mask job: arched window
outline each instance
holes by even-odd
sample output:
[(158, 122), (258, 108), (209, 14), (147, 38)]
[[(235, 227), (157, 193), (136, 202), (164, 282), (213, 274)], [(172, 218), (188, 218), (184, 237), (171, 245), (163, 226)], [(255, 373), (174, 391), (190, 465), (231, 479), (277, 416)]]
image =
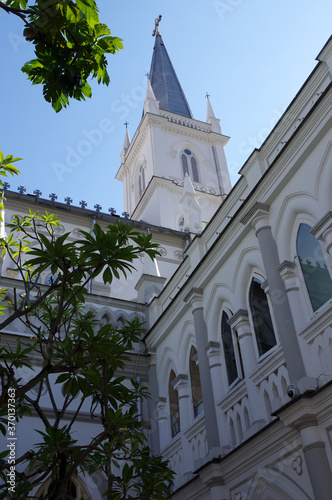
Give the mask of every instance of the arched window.
[(252, 318), (256, 337), (259, 354), (260, 356), (264, 354), (276, 345), (276, 341), (269, 309), (267, 298), (265, 293), (261, 286), (261, 282), (257, 278), (253, 278), (250, 288), (249, 295), (249, 301)]
[(176, 376), (173, 370), (171, 370), (169, 381), (169, 397), (170, 411), (171, 433), (172, 437), (176, 436), (180, 431), (180, 426), (179, 405), (178, 392), (174, 388), (172, 384)]
[(181, 154), (181, 159), (183, 178), (187, 174), (189, 175), (194, 182), (200, 182), (199, 178), (198, 167), (198, 163), (196, 158), (194, 154), (188, 149), (184, 149)]
[(229, 318), (228, 314), (224, 311), (222, 315), (221, 327), (222, 335), (222, 340), (224, 353), (227, 372), (229, 385), (230, 385), (238, 378), (238, 374), (236, 362), (235, 353), (232, 335), (232, 331), (230, 325), (228, 324)]
[(302, 272), (313, 310), (316, 311), (332, 297), (332, 282), (324, 257), (321, 246), (315, 237), (310, 232), (310, 226), (301, 222), (299, 228), (297, 238), (297, 253), (301, 267)]
[(138, 184), (139, 194), (140, 199), (145, 190), (145, 178), (144, 165), (141, 165), (139, 172)]
[(203, 412), (203, 402), (199, 369), (197, 363), (197, 350), (192, 346), (190, 351), (190, 355), (189, 368), (191, 384), (192, 396), (194, 415), (195, 417)]
[[(63, 498), (66, 500), (90, 500), (90, 496), (87, 492), (81, 480), (75, 477), (73, 477), (68, 483), (65, 496)], [(54, 483), (50, 478), (38, 491), (36, 495), (38, 499), (43, 500), (47, 496), (53, 493)]]

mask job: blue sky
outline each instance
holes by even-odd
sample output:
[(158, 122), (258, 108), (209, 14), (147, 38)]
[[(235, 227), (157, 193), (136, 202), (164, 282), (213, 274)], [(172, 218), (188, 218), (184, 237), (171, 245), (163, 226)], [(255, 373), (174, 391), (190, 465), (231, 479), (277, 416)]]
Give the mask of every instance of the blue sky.
[(120, 155), (125, 131), (124, 122), (128, 120), (130, 136), (133, 136), (141, 117), (145, 93), (146, 77), (152, 58), (154, 20), (159, 14), (163, 15), (160, 31), (195, 118), (205, 122), (207, 91), (216, 115), (221, 121), (222, 132), (231, 137), (226, 149), (226, 155), (233, 184), (238, 179), (237, 173), (254, 147), (258, 148), (315, 66), (315, 58), (331, 34), (332, 0), (319, 0), (315, 2), (304, 0), (194, 0), (124, 1), (96, 0), (100, 10), (100, 19), (110, 27), (113, 34), (124, 40), (124, 50), (109, 58), (110, 87), (98, 86), (96, 82), (92, 83), (93, 97), (85, 102), (72, 101), (69, 107), (56, 114), (48, 103), (43, 100), (41, 87), (32, 86), (20, 69), (26, 61), (33, 58), (33, 48), (22, 36), (22, 22), (12, 16), (0, 12), (0, 53), (1, 75), (0, 86), (1, 134), (0, 149), (25, 159), (18, 164), (22, 174), (19, 178), (9, 180), (12, 191), (22, 184), (30, 194), (36, 189), (41, 190), (45, 199), (55, 192), (62, 203), (67, 195), (73, 199), (74, 206), (84, 199), (91, 210), (97, 202), (105, 213), (112, 206), (121, 214), (123, 210), (122, 184), (114, 178), (120, 164)]

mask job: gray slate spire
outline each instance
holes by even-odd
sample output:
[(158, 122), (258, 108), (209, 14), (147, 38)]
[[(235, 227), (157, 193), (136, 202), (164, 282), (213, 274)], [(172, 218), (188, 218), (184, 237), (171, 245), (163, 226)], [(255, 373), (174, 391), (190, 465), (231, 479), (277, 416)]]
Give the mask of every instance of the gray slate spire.
[(150, 80), (153, 91), (156, 98), (159, 102), (159, 107), (160, 109), (184, 116), (189, 118), (193, 118), (190, 108), (171, 62), (161, 36), (158, 31), (155, 37), (154, 51), (150, 71)]

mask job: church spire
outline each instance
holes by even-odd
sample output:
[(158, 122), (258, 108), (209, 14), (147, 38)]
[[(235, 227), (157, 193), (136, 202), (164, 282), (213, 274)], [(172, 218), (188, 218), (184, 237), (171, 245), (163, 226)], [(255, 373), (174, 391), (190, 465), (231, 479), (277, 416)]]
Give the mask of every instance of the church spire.
[(159, 101), (159, 107), (160, 109), (191, 118), (193, 118), (190, 108), (182, 88), (180, 84), (168, 54), (159, 31), (159, 25), (161, 18), (161, 16), (155, 20), (155, 29), (153, 33), (155, 40), (154, 51), (150, 71), (150, 81), (156, 100)]

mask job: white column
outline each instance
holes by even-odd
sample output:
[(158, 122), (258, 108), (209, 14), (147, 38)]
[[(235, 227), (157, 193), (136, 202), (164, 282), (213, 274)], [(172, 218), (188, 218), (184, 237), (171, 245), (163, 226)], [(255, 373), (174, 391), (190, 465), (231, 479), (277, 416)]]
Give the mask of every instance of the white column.
[(157, 411), (159, 428), (160, 444), (160, 450), (163, 450), (169, 441), (170, 435), (170, 426), (169, 422), (166, 402), (166, 398), (160, 396), (157, 401)]
[(151, 448), (154, 453), (160, 453), (160, 441), (158, 420), (157, 405), (158, 398), (159, 394), (159, 390), (157, 374), (156, 363), (156, 357), (155, 350), (149, 348), (149, 363), (148, 380), (150, 391), (151, 399), (148, 400), (149, 415), (148, 415), (150, 427), (149, 434)]
[(297, 273), (295, 269), (296, 267), (294, 262), (285, 260), (281, 264), (278, 268), (281, 277), (284, 283), (291, 311), (297, 331), (301, 330), (304, 325), (306, 321), (306, 317), (304, 311), (299, 291), (300, 287), (300, 281)]
[[(214, 396), (218, 403), (225, 395), (224, 386), (222, 379), (222, 375), (220, 351), (220, 343), (215, 341), (211, 341), (207, 344), (206, 348), (210, 369), (213, 390)], [(216, 406), (218, 428), (219, 428), (220, 443), (222, 448), (227, 452), (230, 450), (229, 434), (227, 426), (226, 414), (220, 409)]]
[(277, 245), (273, 237), (269, 221), (269, 207), (257, 201), (242, 220), (243, 225), (249, 222), (255, 230), (259, 245), (268, 284), (274, 316), (275, 322), (284, 354), (285, 360), (291, 383), (296, 384), (301, 393), (314, 389), (316, 385), (316, 381), (308, 377), (306, 371), (295, 328), (294, 323), (287, 296), (284, 283), (278, 270), (280, 264)]
[(262, 417), (262, 412), (260, 407), (257, 403), (259, 399), (258, 389), (252, 381), (250, 377), (257, 369), (257, 358), (254, 346), (254, 342), (247, 311), (243, 309), (240, 309), (232, 316), (228, 322), (237, 332), (241, 353), (246, 384), (248, 398), (250, 406), (251, 428), (252, 432), (256, 431), (264, 425), (265, 421)]
[(178, 393), (179, 404), (180, 424), (181, 440), (183, 455), (183, 473), (189, 472), (193, 470), (193, 463), (192, 458), (189, 447), (189, 443), (184, 435), (184, 431), (189, 427), (191, 422), (190, 399), (189, 388), (188, 375), (184, 374), (179, 374), (172, 382), (173, 387)]
[(297, 429), (300, 433), (302, 444), (302, 448), (315, 499), (318, 500), (330, 500), (332, 489), (332, 473), (326, 451), (325, 443), (316, 416), (319, 403), (313, 395), (310, 399), (303, 397), (292, 405), (281, 410), (278, 415), (280, 419), (286, 427), (291, 427)]
[(208, 449), (211, 456), (220, 454), (220, 440), (216, 412), (216, 406), (208, 359), (206, 349), (208, 342), (208, 332), (203, 313), (202, 291), (198, 289), (194, 289), (186, 296), (185, 301), (190, 303), (192, 309), (198, 358), (198, 365), (200, 374), (204, 411), (206, 430)]

